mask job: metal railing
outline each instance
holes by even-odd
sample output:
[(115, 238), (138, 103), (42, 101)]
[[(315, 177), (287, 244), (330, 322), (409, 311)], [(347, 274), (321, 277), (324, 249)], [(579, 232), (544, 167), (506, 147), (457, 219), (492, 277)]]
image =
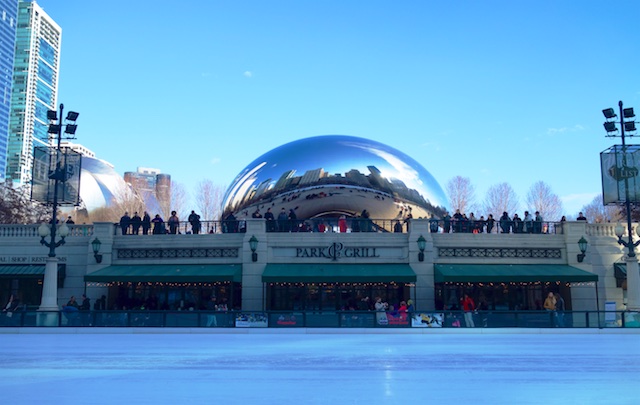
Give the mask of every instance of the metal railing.
[(624, 311), (569, 311), (562, 313), (543, 311), (480, 311), (469, 313), (458, 311), (430, 311), (406, 313), (367, 311), (226, 311), (157, 311), (141, 310), (119, 311), (44, 311), (27, 310), (14, 312), (8, 317), (6, 312), (0, 313), (0, 327), (201, 327), (262, 327), (289, 328), (293, 327), (346, 328), (403, 328), (420, 327), (443, 328), (640, 328), (640, 313)]

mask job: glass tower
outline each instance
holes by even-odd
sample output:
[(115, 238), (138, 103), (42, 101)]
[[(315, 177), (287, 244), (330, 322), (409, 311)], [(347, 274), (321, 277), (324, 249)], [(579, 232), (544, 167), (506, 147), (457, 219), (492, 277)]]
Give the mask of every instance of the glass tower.
[(14, 53), (16, 34), (17, 18), (18, 0), (0, 0), (0, 182), (4, 182), (6, 168), (9, 131), (9, 122), (13, 67), (14, 61)]
[(9, 126), (9, 140), (7, 154), (6, 178), (13, 181), (13, 185), (28, 185), (31, 180), (34, 147), (49, 145), (47, 110), (56, 110), (61, 39), (61, 29), (43, 10), (35, 1), (20, 1), (18, 5), (17, 28)]

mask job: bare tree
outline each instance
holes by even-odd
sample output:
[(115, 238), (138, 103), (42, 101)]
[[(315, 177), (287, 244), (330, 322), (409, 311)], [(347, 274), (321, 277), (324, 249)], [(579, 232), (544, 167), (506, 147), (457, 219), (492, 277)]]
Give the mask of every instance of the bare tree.
[(626, 219), (626, 212), (621, 206), (603, 206), (603, 198), (602, 194), (600, 194), (594, 198), (591, 203), (583, 206), (582, 211), (589, 222), (601, 223), (610, 222), (618, 222)]
[(224, 187), (214, 184), (210, 179), (205, 179), (198, 183), (196, 187), (196, 201), (197, 207), (203, 219), (208, 220), (217, 220), (221, 214), (221, 206), (224, 195)]
[(187, 207), (188, 198), (188, 194), (183, 184), (172, 181), (171, 186), (171, 209), (164, 215), (168, 215), (172, 211), (176, 211), (181, 221), (185, 221), (188, 216), (189, 211), (189, 207)]
[(446, 187), (449, 199), (451, 209), (458, 210), (463, 213), (469, 212), (477, 208), (477, 206), (475, 199), (475, 189), (469, 178), (457, 176), (448, 181)]
[(507, 212), (512, 216), (519, 208), (519, 198), (511, 186), (505, 182), (490, 187), (487, 192), (484, 204), (484, 210), (486, 214), (493, 214), (494, 218), (499, 218), (503, 212)]
[(531, 213), (539, 211), (545, 220), (554, 221), (559, 220), (563, 211), (563, 206), (560, 197), (552, 192), (551, 188), (544, 181), (538, 181), (532, 185), (526, 197), (526, 206)]
[(0, 183), (0, 223), (5, 224), (30, 224), (47, 221), (51, 218), (51, 208), (42, 203), (30, 200), (29, 189), (26, 187), (13, 188), (6, 183)]

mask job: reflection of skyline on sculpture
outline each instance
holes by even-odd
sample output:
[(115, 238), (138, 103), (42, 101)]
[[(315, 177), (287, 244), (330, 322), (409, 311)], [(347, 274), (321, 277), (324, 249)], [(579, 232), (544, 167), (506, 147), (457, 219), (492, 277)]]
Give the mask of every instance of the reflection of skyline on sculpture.
[(236, 178), (226, 192), (223, 205), (225, 215), (233, 212), (236, 216), (245, 217), (257, 207), (263, 212), (270, 207), (274, 210), (295, 209), (299, 218), (309, 218), (319, 216), (333, 216), (339, 214), (355, 215), (365, 209), (375, 218), (396, 218), (398, 213), (398, 208), (410, 211), (414, 217), (429, 216), (433, 213), (440, 215), (445, 206), (446, 198), (438, 183), (419, 163), (403, 153), (379, 142), (350, 136), (330, 135), (303, 139), (286, 144), (267, 152), (247, 166)]

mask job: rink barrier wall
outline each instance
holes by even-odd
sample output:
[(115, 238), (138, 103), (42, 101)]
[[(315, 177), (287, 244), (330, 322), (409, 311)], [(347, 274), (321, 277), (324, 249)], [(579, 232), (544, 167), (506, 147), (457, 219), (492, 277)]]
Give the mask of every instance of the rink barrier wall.
[(0, 334), (60, 334), (97, 335), (110, 334), (119, 335), (142, 334), (190, 334), (213, 335), (319, 335), (327, 334), (344, 335), (377, 335), (381, 334), (398, 335), (428, 335), (432, 334), (445, 335), (544, 335), (609, 335), (640, 334), (640, 328), (549, 328), (408, 328), (398, 329), (348, 328), (292, 328), (288, 329), (276, 328), (164, 328), (146, 327), (142, 328), (120, 327), (95, 328), (79, 327), (6, 327), (0, 329)]
[(307, 328), (369, 329), (376, 330), (433, 329), (502, 329), (506, 328), (529, 329), (640, 329), (640, 313), (628, 311), (568, 311), (564, 312), (546, 311), (423, 311), (408, 312), (386, 311), (222, 311), (161, 311), (139, 310), (115, 311), (80, 311), (76, 309), (72, 311), (67, 309), (60, 311), (45, 311), (29, 310), (10, 312), (3, 311), (0, 315), (0, 331), (7, 328), (39, 328), (46, 329), (56, 327), (90, 329), (121, 328), (148, 328), (239, 329), (271, 329), (279, 331)]

